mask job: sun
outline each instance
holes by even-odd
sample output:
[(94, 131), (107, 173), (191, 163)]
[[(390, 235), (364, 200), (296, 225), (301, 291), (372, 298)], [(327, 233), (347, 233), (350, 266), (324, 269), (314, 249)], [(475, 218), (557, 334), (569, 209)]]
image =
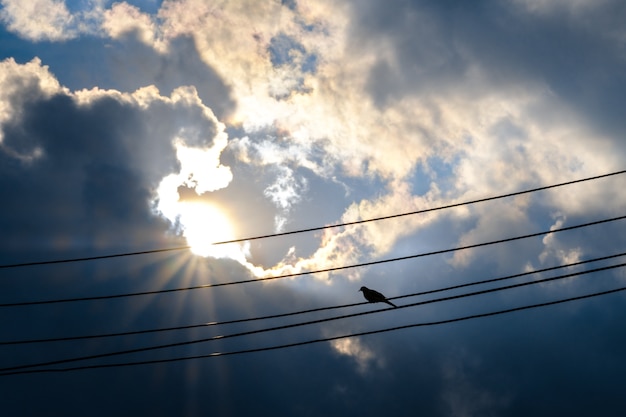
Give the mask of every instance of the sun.
[(225, 135), (217, 135), (214, 146), (207, 148), (189, 147), (179, 138), (174, 142), (177, 158), (180, 163), (180, 172), (170, 174), (163, 178), (155, 191), (155, 211), (167, 219), (178, 228), (189, 244), (192, 253), (204, 257), (231, 258), (245, 264), (246, 260), (245, 244), (240, 243), (224, 244), (213, 244), (235, 239), (233, 224), (229, 216), (216, 205), (200, 199), (183, 200), (178, 192), (180, 185), (193, 189), (198, 196), (224, 188), (232, 181), (232, 173), (229, 167), (223, 166), (219, 160), (220, 153), (225, 145)]
[(206, 257), (239, 259), (243, 255), (241, 245), (236, 243), (224, 244), (214, 244), (221, 242), (233, 240), (235, 237), (232, 224), (227, 215), (215, 206), (207, 203), (197, 202), (178, 202), (179, 220), (183, 233), (193, 253), (200, 256)]

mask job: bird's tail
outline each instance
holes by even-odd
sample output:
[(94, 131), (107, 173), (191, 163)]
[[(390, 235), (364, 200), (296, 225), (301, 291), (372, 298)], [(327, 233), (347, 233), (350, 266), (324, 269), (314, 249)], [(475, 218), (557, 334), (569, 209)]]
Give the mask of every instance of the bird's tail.
[(397, 306), (390, 301), (388, 300), (384, 300), (384, 302), (394, 307), (395, 308), (397, 308)]

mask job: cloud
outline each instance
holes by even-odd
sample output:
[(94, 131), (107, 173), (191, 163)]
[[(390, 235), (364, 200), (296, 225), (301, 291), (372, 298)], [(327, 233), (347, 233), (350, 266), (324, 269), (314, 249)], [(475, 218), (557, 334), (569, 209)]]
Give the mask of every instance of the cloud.
[[(474, 227), (459, 236), (459, 246), (468, 246), (474, 244), (498, 240), (525, 234), (534, 229), (532, 222), (526, 214), (526, 203), (522, 199), (512, 203), (493, 203), (488, 212), (483, 212), (479, 208), (478, 215), (473, 218), (477, 220)], [(524, 241), (515, 243), (518, 247), (515, 252), (505, 245), (499, 245), (486, 248), (473, 249), (454, 252), (450, 262), (455, 267), (461, 269), (465, 268), (477, 258), (481, 258), (490, 264), (495, 263), (500, 269), (513, 268), (521, 261), (518, 254), (532, 249), (533, 245)]]
[(0, 4), (4, 7), (0, 13), (0, 17), (10, 30), (31, 41), (63, 41), (77, 37), (82, 33), (97, 33), (99, 21), (102, 11), (102, 0), (90, 0), (86, 2), (84, 9), (72, 13), (68, 8), (64, 0), (36, 0), (25, 2), (13, 0), (3, 0)]
[(530, 13), (544, 15), (560, 13), (566, 12), (580, 16), (585, 13), (605, 6), (610, 0), (589, 1), (591, 0), (575, 0), (571, 1), (563, 0), (552, 1), (544, 0), (513, 0), (513, 3), (525, 9)]
[[(581, 255), (583, 255), (582, 248), (578, 247), (569, 247), (558, 240), (558, 238), (552, 233), (545, 236), (542, 241), (545, 247), (539, 256), (539, 260), (543, 265), (548, 260), (556, 259), (556, 262), (549, 262), (556, 264), (562, 264), (575, 263), (581, 261)], [(555, 216), (555, 224), (550, 227), (550, 231), (563, 227), (566, 219), (564, 216), (556, 214)]]
[[(13, 262), (192, 245), (195, 256), (186, 251), (11, 271), (0, 283), (3, 300), (42, 299), (183, 287), (337, 267), (500, 239), (623, 214), (626, 198), (621, 175), (506, 199), (380, 221), (217, 247), (210, 242), (360, 220), (437, 207), (624, 169), (624, 8), (620, 1), (475, 1), (400, 1), (392, 7), (383, 1), (240, 1), (166, 0), (162, 2), (30, 2), (41, 7), (29, 11), (30, 4), (3, 1), (4, 43), (17, 57), (0, 62), (0, 130), (1, 258)], [(128, 410), (146, 403), (157, 413), (196, 415), (211, 407), (222, 414), (338, 414), (503, 415), (553, 415), (554, 408), (586, 416), (599, 408), (624, 410), (619, 381), (623, 372), (622, 296), (617, 294), (571, 304), (369, 337), (260, 353), (102, 372), (102, 381)], [(22, 337), (131, 330), (253, 317), (361, 301), (358, 279), (390, 296), (430, 290), (616, 252), (626, 237), (620, 222), (474, 250), (286, 279), (134, 298), (36, 307), (20, 318), (3, 324), (3, 334)], [(478, 314), (612, 287), (624, 279), (610, 270), (595, 280), (578, 279), (437, 303), (330, 325), (311, 326), (179, 348), (144, 358), (171, 357), (270, 346), (353, 332), (365, 325), (377, 329)], [(38, 415), (45, 405), (70, 415), (83, 413), (94, 402), (106, 406), (93, 412), (110, 415), (115, 405), (104, 401), (89, 372), (61, 375), (54, 386), (46, 387), (47, 378), (7, 379), (8, 409)], [(135, 338), (15, 349), (6, 361), (80, 354), (84, 349), (116, 350), (120, 343), (156, 344), (216, 331), (206, 327), (175, 334), (142, 334)], [(34, 388), (47, 396), (43, 402), (25, 402)], [(592, 380), (593, 395), (571, 395), (585, 390), (578, 381)], [(128, 391), (128, 381), (148, 381), (148, 388)], [(75, 402), (63, 401), (63, 392), (80, 392)], [(548, 388), (552, 394), (541, 403), (531, 401)], [(240, 331), (259, 329), (256, 324), (238, 323)], [(240, 402), (240, 392), (250, 392), (250, 401)], [(150, 401), (156, 395), (173, 401)]]
[[(0, 63), (0, 79), (4, 87), (0, 102), (3, 157), (29, 163), (25, 165), (8, 164), (2, 186), (5, 190), (23, 186), (22, 193), (29, 189), (35, 199), (48, 199), (50, 210), (58, 210), (63, 218), (75, 218), (74, 227), (64, 230), (51, 230), (47, 221), (40, 218), (41, 230), (33, 233), (51, 234), (52, 241), (66, 235), (95, 234), (100, 245), (110, 245), (122, 236), (133, 236), (130, 241), (143, 241), (156, 232), (156, 242), (165, 238), (165, 225), (152, 210), (152, 203), (159, 209), (166, 203), (176, 205), (178, 201), (166, 201), (166, 197), (182, 185), (190, 186), (200, 194), (227, 186), (233, 176), (228, 168), (219, 163), (219, 157), (227, 142), (224, 126), (200, 100), (194, 88), (182, 87), (173, 91), (170, 97), (162, 96), (155, 87), (147, 87), (128, 94), (113, 90), (90, 89), (72, 92), (60, 86), (53, 75), (37, 60), (21, 65), (10, 59)], [(5, 222), (18, 224), (30, 215), (28, 210), (4, 218)], [(174, 189), (159, 195), (164, 182), (173, 184)], [(120, 230), (130, 219), (134, 219), (135, 227), (125, 231)], [(14, 186), (9, 179), (17, 176), (24, 179)], [(213, 166), (205, 163), (212, 158)], [(173, 224), (176, 218), (168, 218)]]
[(457, 417), (492, 416), (500, 415), (506, 409), (510, 407), (511, 395), (503, 395), (497, 392), (492, 392), (488, 388), (480, 386), (480, 382), (473, 380), (474, 375), (480, 372), (482, 365), (479, 358), (472, 358), (467, 352), (457, 351), (448, 357), (442, 367), (443, 382), (442, 399), (447, 409), (447, 415)]
[(275, 229), (278, 231), (283, 231), (285, 225), (288, 220), (287, 216), (292, 206), (300, 201), (302, 193), (304, 193), (307, 187), (306, 179), (296, 179), (293, 172), (290, 168), (283, 166), (276, 166), (279, 173), (274, 183), (265, 188), (264, 193), (281, 210), (281, 214), (275, 218)]
[(330, 342), (331, 346), (338, 354), (350, 357), (356, 362), (359, 373), (363, 374), (367, 373), (372, 365), (377, 365), (378, 367), (382, 367), (383, 361), (369, 347), (365, 346), (359, 338), (348, 338), (344, 339), (340, 339)]
[(160, 41), (158, 38), (158, 29), (153, 19), (150, 15), (141, 12), (139, 8), (124, 2), (119, 3), (114, 3), (111, 8), (105, 11), (103, 15), (102, 28), (111, 38), (118, 39), (131, 32), (136, 32), (138, 39), (147, 45), (154, 46), (156, 50), (161, 50)]
[(22, 36), (33, 41), (48, 40), (62, 40), (72, 38), (75, 34), (67, 32), (71, 25), (73, 18), (63, 0), (40, 0), (29, 2), (25, 2), (5, 0), (2, 3), (3, 8), (1, 17), (9, 29), (17, 32)]
[[(291, 166), (307, 167), (319, 178), (347, 177), (380, 180), (381, 190), (345, 205), (342, 220), (390, 215), (389, 207), (400, 207), (407, 211), (522, 189), (528, 184), (549, 184), (566, 178), (596, 174), (599, 163), (608, 170), (619, 168), (620, 153), (610, 136), (581, 119), (579, 111), (552, 90), (549, 81), (511, 67), (496, 74), (490, 58), (479, 45), (485, 30), (473, 23), (490, 22), (492, 15), (462, 11), (468, 22), (457, 35), (449, 30), (444, 9), (428, 2), (421, 5), (406, 4), (390, 11), (374, 3), (358, 8), (334, 8), (325, 3), (294, 7), (252, 4), (249, 9), (273, 15), (272, 19), (250, 21), (252, 14), (240, 14), (230, 5), (211, 6), (200, 1), (166, 3), (159, 13), (165, 40), (188, 34), (194, 41), (200, 56), (229, 85), (238, 106), (224, 122), (242, 129), (240, 137), (231, 138), (228, 148), (240, 163), (269, 167), (274, 177), (264, 182), (265, 194), (283, 213), (274, 219), (279, 230), (289, 222), (289, 211), (295, 202), (306, 201), (305, 178)], [(403, 223), (375, 223), (322, 234), (317, 250), (299, 258), (296, 250), (269, 269), (275, 274), (323, 268), (389, 254), (400, 240), (436, 223), (440, 213), (408, 219)], [(459, 244), (495, 236), (499, 226), (524, 224), (530, 203), (522, 203), (514, 213), (502, 206), (502, 220), (487, 210), (457, 212), (456, 220), (479, 225), (459, 238)], [(416, 196), (412, 185), (419, 167), (434, 166), (432, 161), (443, 161), (447, 169), (424, 169), (427, 192)], [(567, 203), (568, 210), (589, 208), (592, 202), (578, 195)], [(453, 262), (459, 267), (470, 262), (469, 254), (456, 254)], [(565, 204), (549, 199), (555, 210), (565, 209)], [(591, 151), (587, 145), (591, 137), (597, 145)], [(390, 31), (389, 21), (397, 22)], [(209, 44), (207, 38), (221, 41)], [(365, 31), (377, 36), (362, 36)]]
[(0, 123), (6, 123), (14, 119), (20, 112), (22, 108), (33, 101), (42, 97), (47, 98), (51, 97), (54, 93), (59, 93), (64, 91), (57, 80), (50, 72), (48, 67), (42, 64), (41, 60), (37, 58), (23, 65), (17, 64), (13, 57), (0, 62), (0, 84), (2, 87), (0, 94)]

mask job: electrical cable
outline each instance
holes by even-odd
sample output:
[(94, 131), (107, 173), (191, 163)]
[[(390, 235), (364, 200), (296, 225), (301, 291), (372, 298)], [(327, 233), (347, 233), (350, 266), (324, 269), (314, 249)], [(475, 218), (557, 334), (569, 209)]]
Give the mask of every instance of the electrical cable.
[[(623, 170), (614, 172), (565, 182), (520, 191), (489, 197), (425, 209), (379, 217), (310, 228), (278, 233), (269, 234), (215, 242), (211, 244), (218, 245), (285, 236), (323, 230), (331, 228), (343, 227), (384, 220), (442, 210), (461, 206), (496, 200), (555, 188), (598, 179), (624, 174), (626, 170)], [(0, 269), (4, 269), (44, 265), (89, 261), (158, 253), (184, 250), (192, 248), (189, 245), (174, 247), (130, 252), (74, 258), (70, 258), (9, 264), (4, 264), (0, 265)]]
[[(230, 320), (220, 322), (216, 321), (208, 322), (197, 324), (122, 332), (102, 334), (62, 337), (42, 339), (34, 339), (7, 341), (0, 341), (0, 346), (5, 345), (11, 345), (45, 343), (104, 338), (145, 334), (150, 333), (183, 330), (256, 321), (279, 318), (310, 313), (358, 306), (368, 304), (368, 301), (356, 303), (322, 307), (292, 312)], [(458, 289), (473, 286), (502, 281), (520, 277), (542, 273), (559, 269), (568, 268), (619, 257), (626, 256), (626, 252), (566, 264), (500, 277), (466, 283), (414, 293), (399, 296), (387, 297), (390, 300), (426, 295)]]
[(176, 292), (218, 287), (264, 281), (281, 279), (327, 272), (332, 272), (346, 269), (369, 266), (447, 253), (462, 250), (481, 247), (530, 238), (548, 234), (571, 230), (626, 219), (626, 215), (622, 216), (554, 229), (508, 238), (434, 251), (405, 256), (374, 261), (344, 266), (334, 267), (318, 270), (242, 280), (200, 285), (188, 287), (110, 295), (47, 300), (6, 303), (1, 303), (0, 308), (29, 306), (84, 301), (89, 301), (120, 298)]
[(278, 326), (204, 338), (172, 343), (144, 347), (104, 353), (37, 363), (19, 365), (10, 367), (0, 368), (0, 377), (5, 372), (41, 367), (102, 358), (137, 353), (168, 348), (208, 342), (218, 340), (293, 328), (298, 327), (366, 315), (398, 310), (406, 308), (436, 303), (470, 297), (532, 285), (549, 282), (566, 278), (594, 273), (626, 266), (626, 263), (619, 264), (601, 267), (590, 270), (571, 273), (548, 278), (520, 283), (468, 293), (455, 295), (408, 304), (392, 308), (386, 308), (330, 317)]
[(309, 340), (300, 342), (234, 351), (220, 352), (214, 352), (210, 354), (131, 362), (88, 365), (66, 368), (30, 369), (0, 373), (0, 377), (13, 375), (43, 373), (55, 373), (94, 369), (125, 367), (143, 365), (175, 362), (245, 354), (275, 350), (307, 345), (317, 343), (390, 332), (411, 328), (434, 326), (505, 314), (520, 311), (544, 307), (616, 293), (626, 290), (625, 286), (614, 289), (551, 301), (489, 312), (430, 322), (416, 323), (392, 327), (337, 336)]

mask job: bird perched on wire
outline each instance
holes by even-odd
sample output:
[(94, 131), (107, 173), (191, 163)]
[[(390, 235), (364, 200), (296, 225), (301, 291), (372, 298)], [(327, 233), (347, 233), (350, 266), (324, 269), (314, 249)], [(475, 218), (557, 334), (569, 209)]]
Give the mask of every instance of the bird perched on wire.
[(358, 290), (363, 292), (364, 298), (371, 303), (383, 302), (388, 304), (396, 308), (397, 306), (388, 300), (384, 295), (377, 291), (368, 288), (363, 286)]

